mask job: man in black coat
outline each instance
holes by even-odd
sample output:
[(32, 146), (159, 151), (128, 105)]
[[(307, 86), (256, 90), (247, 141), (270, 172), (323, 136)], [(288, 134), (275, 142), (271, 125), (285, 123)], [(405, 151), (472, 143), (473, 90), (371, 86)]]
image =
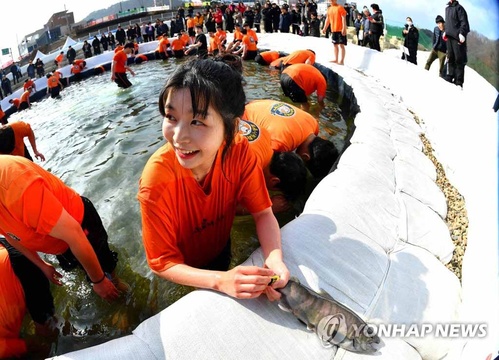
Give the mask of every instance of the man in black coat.
[(120, 45), (124, 45), (126, 41), (126, 34), (124, 28), (123, 30), (119, 24), (115, 35), (116, 40)]
[(73, 64), (72, 63), (76, 57), (76, 51), (71, 47), (73, 46), (69, 46), (67, 51), (66, 54), (67, 59), (69, 64)]
[(456, 0), (450, 0), (445, 11), (445, 28), (444, 39), (447, 38), (447, 59), (448, 57), (447, 72), (448, 80), (453, 80), (454, 84), (462, 88), (464, 81), (464, 69), (467, 62), (467, 54), (466, 37), (470, 30), (470, 28), (466, 11)]

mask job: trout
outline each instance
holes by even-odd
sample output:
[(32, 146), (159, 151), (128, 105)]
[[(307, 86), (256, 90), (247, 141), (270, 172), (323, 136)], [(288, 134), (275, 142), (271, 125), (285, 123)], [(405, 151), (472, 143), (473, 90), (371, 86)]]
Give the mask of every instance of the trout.
[(314, 331), (322, 341), (324, 346), (328, 346), (339, 347), (346, 350), (358, 353), (369, 354), (373, 354), (378, 350), (377, 346), (380, 342), (380, 338), (375, 334), (372, 328), (350, 309), (334, 300), (332, 297), (320, 295), (300, 284), (297, 279), (291, 278), (284, 288), (276, 289), (282, 294), (278, 305), (282, 310), (293, 313), (298, 319), (306, 325), (309, 330)]

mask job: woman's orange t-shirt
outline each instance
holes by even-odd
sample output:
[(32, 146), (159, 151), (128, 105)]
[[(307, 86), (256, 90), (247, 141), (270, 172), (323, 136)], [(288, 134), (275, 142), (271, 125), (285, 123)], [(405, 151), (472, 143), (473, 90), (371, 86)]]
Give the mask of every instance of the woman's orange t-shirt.
[(262, 170), (255, 154), (251, 151), (247, 140), (239, 134), (234, 141), (222, 165), (221, 148), (203, 185), (196, 181), (191, 171), (182, 167), (178, 161), (171, 145), (167, 143), (155, 152), (145, 166), (139, 184), (138, 199), (141, 205), (143, 242), (148, 263), (153, 271), (162, 272), (177, 264), (185, 264), (195, 267), (203, 267), (218, 256), (229, 239), (237, 204), (241, 204), (252, 213), (263, 211), (271, 206)]

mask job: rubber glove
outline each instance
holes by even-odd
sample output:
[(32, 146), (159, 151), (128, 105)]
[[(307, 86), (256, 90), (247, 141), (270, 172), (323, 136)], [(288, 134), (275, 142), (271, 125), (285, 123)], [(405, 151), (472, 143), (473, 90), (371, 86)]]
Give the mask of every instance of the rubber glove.
[(465, 41), (465, 37), (461, 34), (459, 34), (459, 37), (460, 43), (464, 43)]

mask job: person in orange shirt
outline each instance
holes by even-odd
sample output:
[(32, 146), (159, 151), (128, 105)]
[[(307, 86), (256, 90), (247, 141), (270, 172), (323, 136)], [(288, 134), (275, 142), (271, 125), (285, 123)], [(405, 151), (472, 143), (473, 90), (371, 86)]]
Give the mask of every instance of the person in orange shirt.
[[(143, 240), (147, 261), (154, 274), (169, 281), (184, 285), (215, 290), (237, 298), (255, 298), (264, 293), (273, 301), (281, 297), (275, 289), (285, 286), (289, 278), (289, 272), (283, 261), (279, 226), (273, 213), (262, 170), (255, 155), (249, 148), (248, 140), (237, 134), (239, 116), (243, 115), (245, 99), (242, 76), (224, 63), (210, 59), (200, 59), (181, 64), (170, 77), (159, 98), (159, 110), (163, 117), (163, 135), (168, 142), (157, 150), (148, 161), (140, 178), (138, 198), (141, 206)], [(238, 203), (247, 209), (253, 216), (265, 260), (265, 267), (241, 266), (228, 270), (230, 262), (230, 234)], [(279, 275), (281, 279), (269, 286), (273, 274)]]
[(36, 158), (42, 161), (46, 161), (44, 155), (37, 150), (35, 135), (29, 124), (21, 121), (17, 121), (0, 127), (0, 154), (22, 156), (32, 161), (33, 160), (26, 148), (23, 138), (27, 137), (30, 143)]
[(59, 55), (55, 58), (54, 63), (58, 68), (61, 68), (62, 66), (62, 62), (64, 58), (64, 53), (62, 50)]
[[(254, 107), (246, 109), (242, 118), (239, 122), (239, 132), (247, 138), (251, 149), (256, 155), (264, 174), (266, 187), (271, 192), (282, 192), (282, 194), (273, 194), (271, 197), (273, 213), (289, 210), (290, 206), (289, 202), (295, 200), (304, 192), (306, 183), (307, 171), (303, 160), (296, 154), (292, 152), (274, 152), (271, 145), (271, 135), (267, 130), (248, 120), (254, 116), (253, 112)], [(242, 215), (245, 214), (245, 209), (238, 209), (238, 214)]]
[(256, 62), (261, 65), (269, 65), (274, 61), (284, 56), (285, 56), (282, 52), (274, 51), (262, 51), (264, 52), (259, 52), (255, 58), (255, 62)]
[(232, 53), (237, 55), (241, 54), (242, 60), (254, 60), (258, 52), (257, 43), (257, 42), (253, 36), (248, 33), (246, 28), (244, 28), (243, 31), (243, 39), (241, 43), (241, 47), (236, 51)]
[(159, 41), (158, 46), (155, 52), (155, 55), (156, 59), (160, 59), (165, 60), (169, 58), (170, 56), (169, 52), (171, 51), (170, 48), (170, 43), (168, 37), (164, 36), (163, 35)]
[(340, 65), (344, 65), (345, 51), (345, 47), (347, 44), (346, 29), (347, 31), (346, 15), (346, 11), (343, 6), (339, 5), (336, 0), (331, 0), (331, 5), (328, 9), (327, 16), (322, 32), (324, 35), (329, 26), (332, 33), (332, 42), (334, 45), (334, 59), (330, 62), (336, 63)]
[(187, 33), (186, 34), (185, 30), (180, 30), (181, 37), (180, 35), (180, 37), (183, 42), (184, 42), (184, 46), (186, 46), (190, 44), (191, 43), (191, 39)]
[(135, 56), (134, 63), (136, 64), (140, 64), (148, 61), (148, 57), (144, 54), (139, 54)]
[(55, 98), (59, 96), (60, 92), (63, 88), (64, 87), (61, 81), (60, 80), (60, 73), (58, 72), (54, 72), (54, 74), (49, 73), (46, 75), (47, 79), (47, 96), (50, 92), (51, 98)]
[(124, 49), (124, 45), (121, 45), (121, 44), (117, 46), (116, 47), (114, 50), (114, 52), (115, 54), (119, 52)]
[(115, 276), (114, 272), (117, 262), (117, 254), (109, 249), (108, 238), (99, 215), (92, 202), (64, 184), (59, 178), (32, 162), (20, 156), (0, 155), (0, 232), (12, 246), (18, 250), (39, 268), (52, 283), (61, 286), (60, 275), (53, 266), (40, 258), (38, 252), (56, 255), (59, 264), (66, 272), (80, 266), (85, 270), (89, 281), (93, 284), (93, 290), (101, 297), (107, 300), (115, 300), (120, 294), (115, 285), (123, 289), (123, 283)]
[(187, 16), (186, 25), (188, 32), (188, 36), (191, 38), (190, 43), (193, 43), (196, 35), (195, 32), (196, 20), (193, 18), (195, 17)]
[(19, 99), (10, 99), (9, 102), (10, 103), (17, 107), (17, 111), (21, 111), (29, 108), (30, 107), (30, 103), (29, 98), (31, 92), (31, 88), (28, 88), (28, 89), (24, 91)]
[(24, 91), (31, 87), (33, 91), (37, 92), (36, 91), (36, 85), (34, 81), (30, 78), (28, 76), (28, 79), (26, 79), (24, 84), (23, 87)]
[(215, 36), (217, 36), (221, 44), (224, 48), (227, 42), (227, 35), (225, 30), (223, 30), (222, 25), (218, 24), (216, 27), (216, 31)]
[(233, 37), (233, 41), (227, 46), (226, 52), (229, 52), (238, 51), (244, 36), (241, 30), (241, 26), (239, 24), (235, 24), (235, 28)]
[(249, 23), (245, 22), (244, 24), (243, 22), (243, 29), (246, 30), (246, 34), (252, 38), (256, 45), (258, 44), (258, 37), (256, 32), (250, 27)]
[(250, 120), (256, 124), (261, 128), (265, 129), (271, 134), (271, 146), (274, 151), (281, 152), (286, 152), (295, 151), (300, 156), (311, 173), (315, 178), (320, 179), (327, 175), (338, 157), (338, 151), (333, 143), (318, 136), (319, 130), (319, 126), (317, 120), (310, 114), (294, 106), (283, 102), (272, 100), (256, 100), (246, 104), (244, 118)]
[(277, 59), (271, 62), (270, 67), (277, 68), (285, 67), (294, 64), (304, 63), (307, 64), (314, 65), (315, 61), (315, 51), (308, 49), (306, 50), (298, 50), (293, 52), (286, 56)]
[(4, 240), (0, 238), (0, 359), (20, 357), (29, 353), (30, 356), (45, 358), (49, 353), (42, 353), (40, 347), (30, 339), (24, 339), (20, 337), (24, 317), (28, 311), (35, 325), (35, 336), (39, 338), (41, 336), (54, 335), (58, 332), (55, 326), (56, 320), (54, 316), (54, 302), (50, 290), (50, 284), (41, 270)]
[(223, 51), (219, 38), (215, 35), (215, 33), (210, 31), (208, 34), (209, 34), (209, 43), (208, 54), (215, 55), (215, 57), (218, 53)]
[(307, 97), (314, 92), (317, 92), (318, 103), (323, 107), (327, 88), (327, 83), (325, 78), (319, 70), (313, 66), (308, 64), (295, 64), (289, 66), (281, 72), (280, 81), (281, 87), (285, 95), (290, 98), (293, 102), (302, 104), (300, 105), (304, 110), (308, 110), (309, 106)]
[(12, 106), (16, 107), (17, 110), (19, 110), (20, 104), (20, 99), (14, 98), (13, 98), (9, 100), (9, 103), (13, 105)]
[(125, 48), (114, 55), (112, 64), (111, 69), (111, 80), (115, 82), (119, 86), (117, 87), (126, 88), (132, 86), (126, 75), (126, 69), (135, 77), (135, 73), (127, 64), (127, 56), (131, 54), (134, 48), (133, 43), (128, 43), (123, 47)]
[(185, 47), (185, 43), (183, 39), (182, 38), (185, 34), (184, 32), (180, 32), (177, 34), (177, 38), (173, 40), (171, 44), (171, 48), (173, 52), (174, 57), (178, 59), (178, 58), (182, 58), (184, 55)]

